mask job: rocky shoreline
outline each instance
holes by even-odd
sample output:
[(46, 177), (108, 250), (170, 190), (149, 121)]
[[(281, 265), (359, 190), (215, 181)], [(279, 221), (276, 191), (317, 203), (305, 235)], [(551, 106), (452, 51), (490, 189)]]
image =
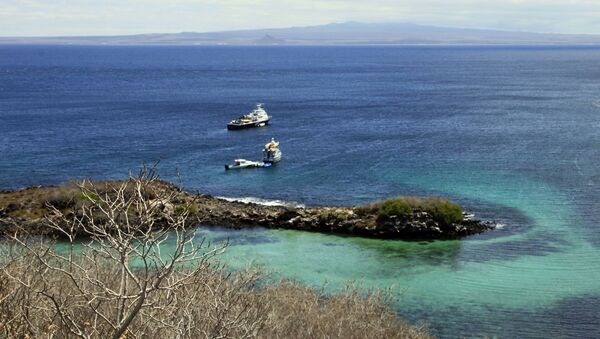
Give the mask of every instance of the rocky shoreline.
[(206, 195), (197, 197), (199, 204), (198, 216), (200, 224), (238, 228), (257, 226), (308, 231), (351, 235), (387, 239), (455, 239), (483, 232), (495, 228), (494, 222), (471, 219), (466, 216), (460, 222), (444, 225), (434, 220), (427, 212), (419, 211), (400, 217), (392, 217), (384, 221), (378, 221), (375, 215), (361, 212), (361, 206), (353, 207), (313, 207), (309, 208), (288, 206), (268, 206), (252, 203), (230, 201)]
[[(348, 207), (311, 207), (287, 206), (269, 206), (253, 203), (235, 201), (202, 194), (194, 195), (181, 191), (173, 201), (161, 202), (166, 213), (173, 213), (181, 206), (185, 206), (191, 211), (190, 216), (195, 224), (236, 228), (258, 227), (289, 229), (387, 239), (422, 240), (431, 239), (456, 239), (490, 230), (496, 226), (493, 222), (472, 219), (465, 215), (460, 221), (447, 224), (435, 220), (429, 213), (418, 209), (400, 216), (393, 215), (383, 220), (364, 206)], [(17, 228), (26, 229), (29, 234), (44, 235), (54, 235), (51, 229), (45, 226), (44, 219), (48, 211), (46, 204), (65, 188), (57, 187), (34, 187), (12, 192), (0, 192), (0, 235), (13, 233)], [(66, 204), (61, 208), (68, 213), (73, 213)], [(162, 183), (170, 189), (176, 189), (172, 184)]]

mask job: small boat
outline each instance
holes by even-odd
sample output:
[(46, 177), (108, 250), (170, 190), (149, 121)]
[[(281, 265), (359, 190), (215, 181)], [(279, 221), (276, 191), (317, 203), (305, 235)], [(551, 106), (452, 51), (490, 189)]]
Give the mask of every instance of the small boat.
[(258, 103), (256, 108), (251, 112), (236, 119), (230, 121), (227, 125), (227, 130), (236, 130), (257, 127), (267, 126), (271, 118), (267, 113), (264, 108), (264, 104)]
[(264, 167), (270, 167), (272, 163), (267, 163), (259, 161), (254, 161), (243, 159), (236, 159), (232, 165), (225, 165), (225, 169), (227, 170), (234, 169), (253, 168)]
[(279, 142), (272, 138), (270, 142), (266, 144), (263, 150), (263, 161), (254, 161), (243, 159), (236, 159), (233, 164), (224, 165), (226, 170), (234, 169), (253, 168), (262, 168), (271, 167), (275, 163), (281, 161), (282, 154), (279, 148)]
[(282, 156), (282, 154), (279, 148), (279, 142), (272, 138), (270, 142), (266, 144), (263, 150), (263, 162), (266, 163), (275, 163), (280, 161)]

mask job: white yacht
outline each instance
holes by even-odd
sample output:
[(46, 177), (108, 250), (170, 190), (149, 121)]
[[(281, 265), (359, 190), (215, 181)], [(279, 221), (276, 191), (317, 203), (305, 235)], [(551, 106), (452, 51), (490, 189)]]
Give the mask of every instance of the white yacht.
[(255, 109), (251, 112), (236, 119), (232, 120), (227, 124), (227, 128), (230, 130), (247, 129), (245, 128), (259, 127), (264, 126), (268, 124), (271, 118), (265, 110), (264, 108), (264, 104), (258, 103)]
[(266, 144), (263, 150), (263, 162), (268, 163), (273, 163), (278, 162), (281, 160), (282, 154), (279, 148), (279, 142), (272, 138), (270, 142)]

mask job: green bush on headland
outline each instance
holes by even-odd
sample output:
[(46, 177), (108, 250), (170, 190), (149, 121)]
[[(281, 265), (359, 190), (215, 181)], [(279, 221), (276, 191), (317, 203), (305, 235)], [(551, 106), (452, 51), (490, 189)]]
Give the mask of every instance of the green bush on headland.
[(370, 207), (376, 213), (378, 221), (388, 220), (391, 216), (404, 217), (416, 212), (425, 212), (431, 215), (433, 219), (443, 225), (449, 225), (460, 221), (463, 217), (463, 210), (461, 206), (446, 199), (438, 197), (423, 198), (406, 196), (386, 200), (375, 204)]
[(390, 199), (383, 202), (380, 206), (377, 212), (378, 218), (382, 219), (387, 218), (391, 216), (403, 216), (411, 214), (413, 210), (412, 206), (403, 198), (399, 198), (395, 199)]
[(432, 215), (436, 221), (440, 222), (444, 225), (449, 225), (461, 221), (463, 217), (463, 210), (461, 206), (457, 204), (447, 200), (439, 198), (430, 198), (430, 204), (426, 206), (425, 211)]

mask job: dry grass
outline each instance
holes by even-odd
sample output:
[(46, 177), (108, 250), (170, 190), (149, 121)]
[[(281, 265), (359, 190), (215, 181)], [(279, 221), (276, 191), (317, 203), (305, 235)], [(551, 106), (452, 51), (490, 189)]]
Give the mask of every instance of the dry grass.
[[(261, 286), (256, 284), (262, 276), (254, 270), (231, 273), (216, 264), (199, 275), (195, 284), (187, 285), (176, 291), (159, 291), (148, 300), (156, 306), (144, 309), (130, 326), (126, 334), (126, 338), (170, 338), (174, 337), (197, 338), (203, 337), (222, 338), (429, 338), (427, 331), (407, 324), (397, 316), (389, 304), (389, 294), (376, 291), (365, 295), (351, 285), (345, 290), (336, 294), (326, 296), (316, 290), (288, 281)], [(80, 297), (74, 284), (66, 275), (56, 274), (42, 278), (38, 270), (43, 269), (32, 256), (25, 255), (10, 262), (0, 273), (0, 337), (45, 337), (68, 338), (74, 336), (61, 321), (49, 299), (43, 297), (32, 288), (27, 288), (15, 282), (15, 278), (27, 281), (33, 286), (47, 286), (45, 293), (55, 294), (60, 302), (70, 306), (72, 315), (77, 321), (90, 329), (89, 336), (95, 338), (105, 337), (112, 329), (97, 319)], [(113, 266), (100, 264), (100, 274), (106, 277), (116, 276), (118, 269)], [(109, 309), (114, 306), (109, 301), (99, 307), (107, 308), (106, 314), (112, 315)], [(185, 322), (190, 326), (179, 326)]]
[[(43, 218), (49, 212), (48, 205), (53, 206), (66, 213), (76, 211), (80, 209), (82, 204), (89, 202), (89, 197), (83, 196), (81, 190), (79, 182), (68, 182), (59, 186), (37, 187), (31, 187), (15, 192), (0, 192), (0, 210), (4, 210), (9, 216), (22, 218), (28, 220), (34, 220)], [(92, 185), (98, 190), (100, 195), (108, 194), (112, 195), (115, 188), (124, 183), (128, 185), (126, 194), (132, 194), (134, 184), (126, 180), (115, 180), (110, 181), (85, 182), (88, 187)], [(162, 191), (171, 191), (179, 189), (175, 185), (162, 181), (156, 181), (152, 183), (153, 187), (159, 195)], [(157, 194), (150, 191), (145, 199), (155, 199)], [(184, 199), (186, 194), (181, 194), (179, 199)], [(97, 200), (104, 197), (98, 196)]]
[(268, 286), (262, 290), (269, 306), (268, 329), (260, 335), (265, 337), (290, 338), (430, 338), (426, 329), (412, 326), (400, 319), (393, 311), (389, 304), (389, 294), (379, 291), (374, 291), (366, 295), (362, 294), (358, 289), (350, 285), (343, 291), (326, 297), (312, 289), (293, 282), (283, 282), (276, 285)]

